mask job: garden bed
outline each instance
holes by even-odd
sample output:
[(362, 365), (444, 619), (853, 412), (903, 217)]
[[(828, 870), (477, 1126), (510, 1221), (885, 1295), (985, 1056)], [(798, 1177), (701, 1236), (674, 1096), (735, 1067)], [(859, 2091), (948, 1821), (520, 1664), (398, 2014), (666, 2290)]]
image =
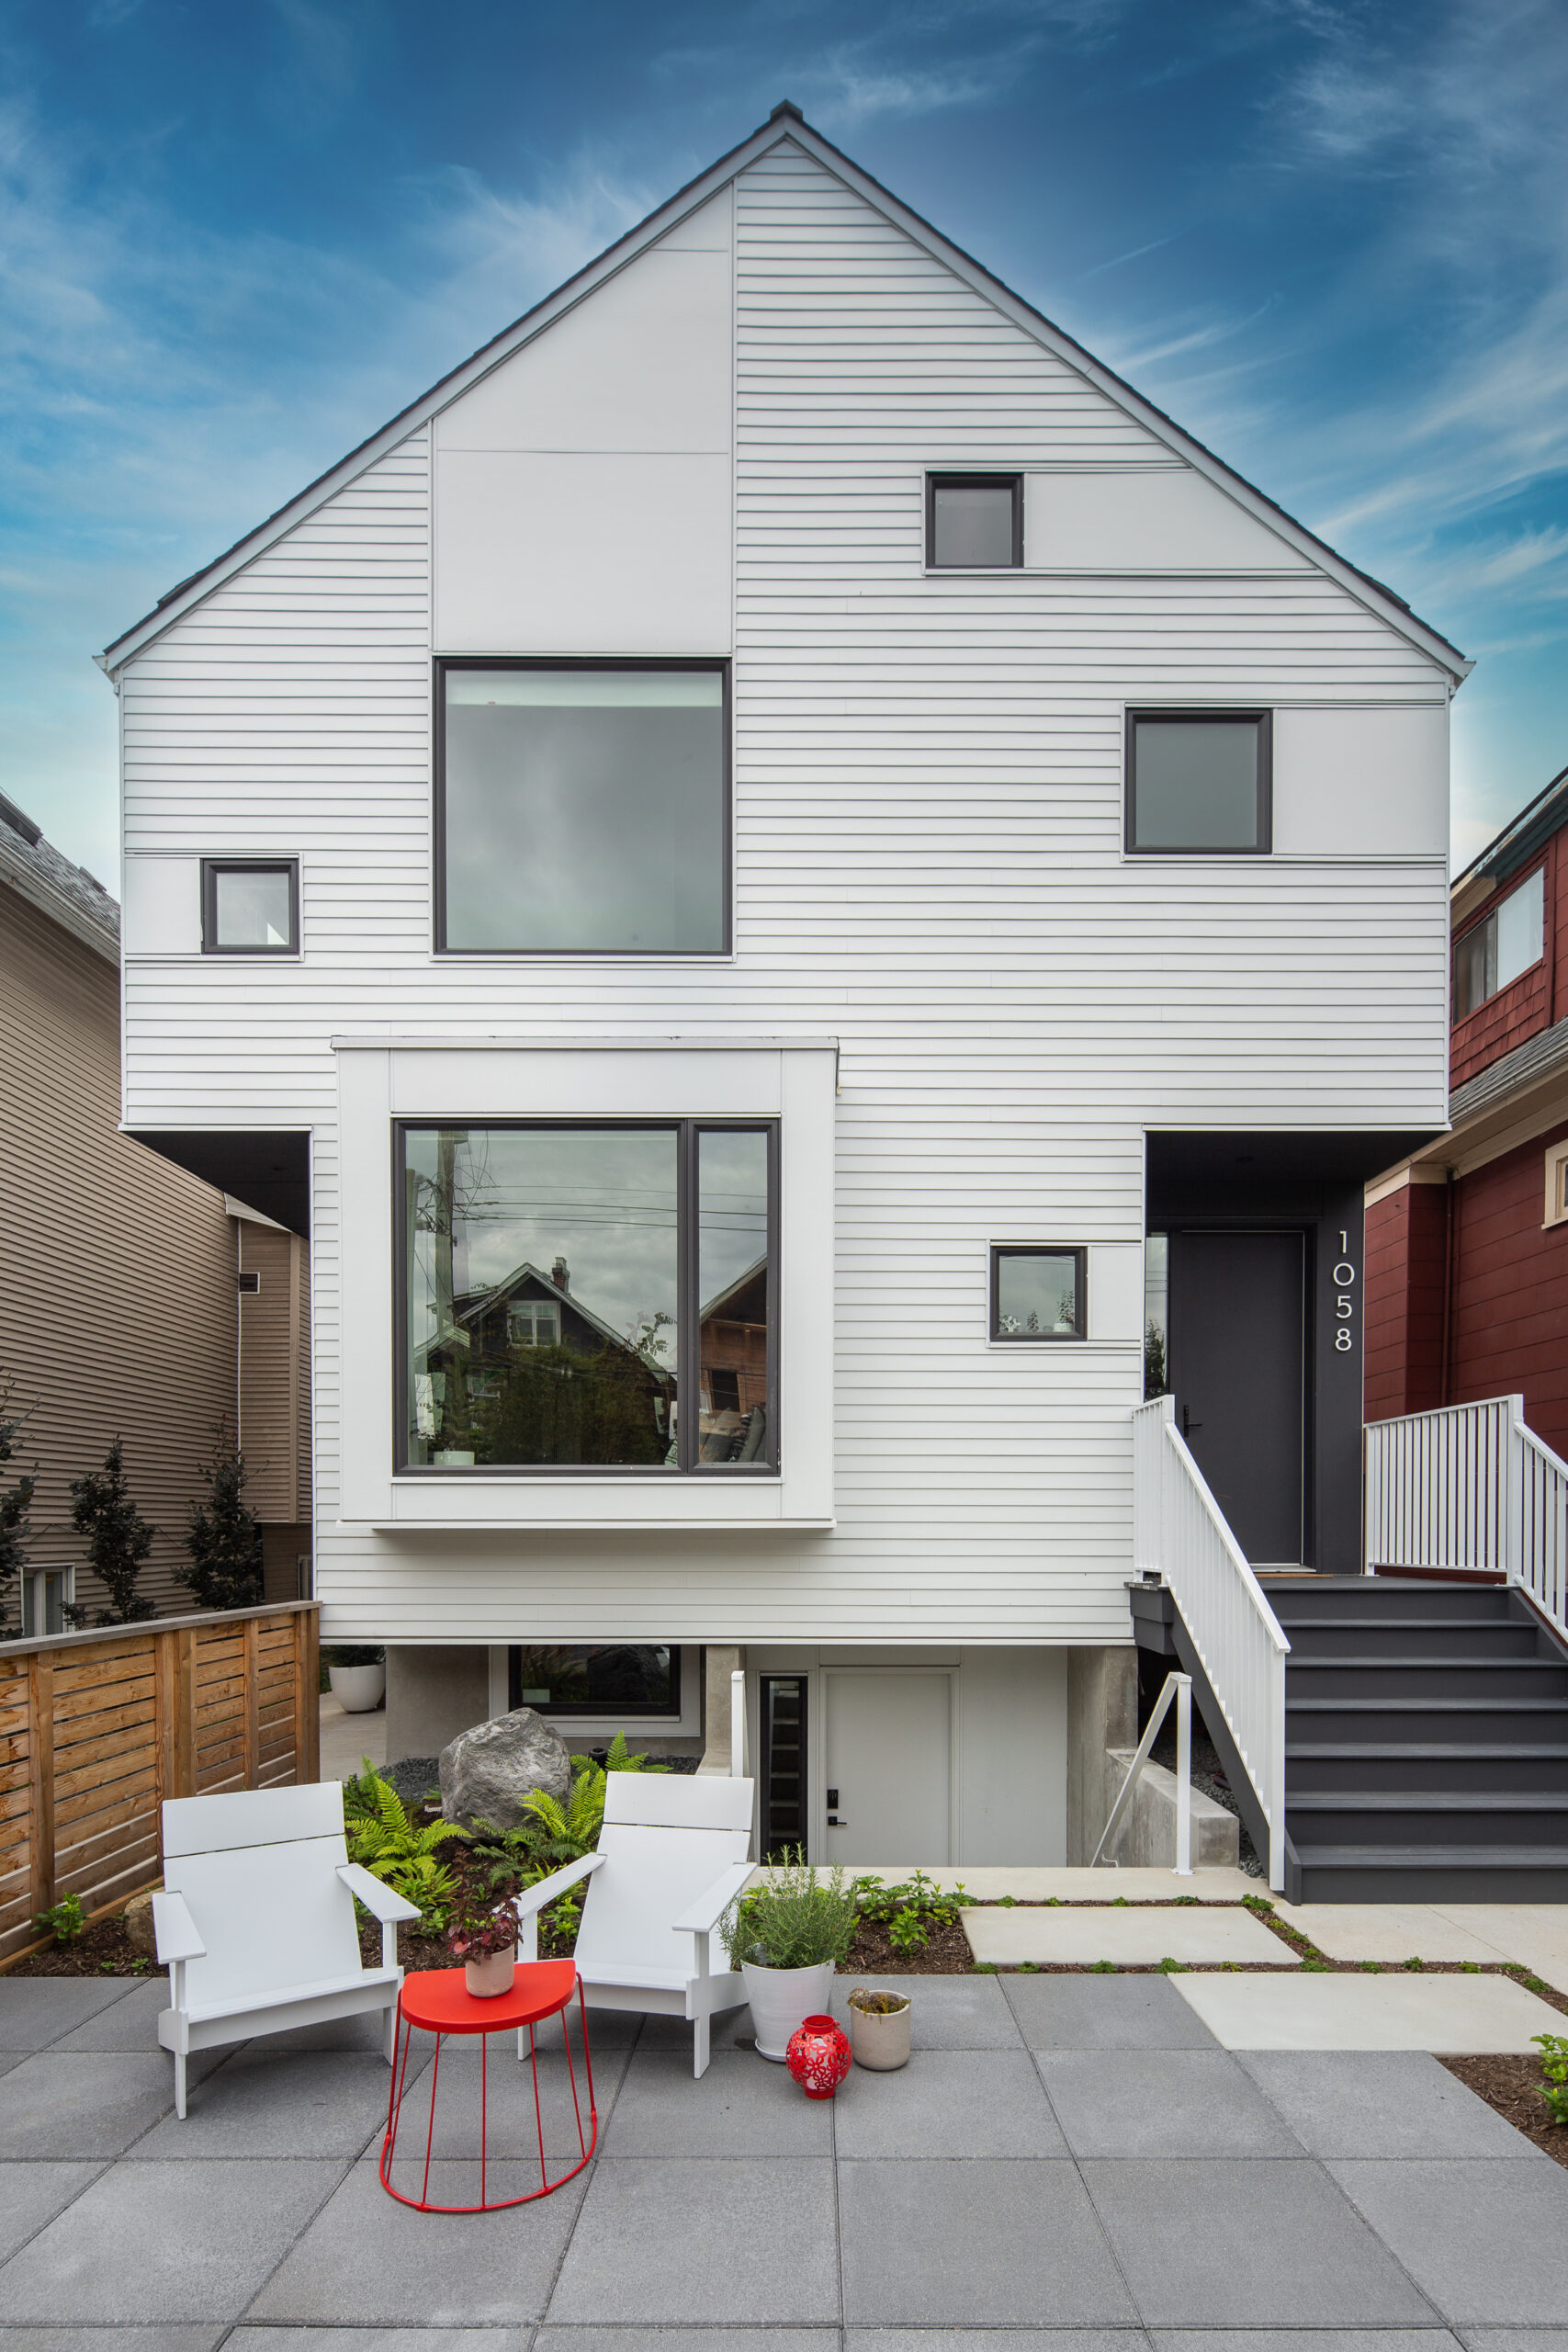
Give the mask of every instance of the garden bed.
[(1540, 2097), (1541, 2065), (1539, 2057), (1520, 2054), (1443, 2054), (1438, 2061), (1544, 2154), (1568, 2168), (1568, 2126), (1552, 2123)]

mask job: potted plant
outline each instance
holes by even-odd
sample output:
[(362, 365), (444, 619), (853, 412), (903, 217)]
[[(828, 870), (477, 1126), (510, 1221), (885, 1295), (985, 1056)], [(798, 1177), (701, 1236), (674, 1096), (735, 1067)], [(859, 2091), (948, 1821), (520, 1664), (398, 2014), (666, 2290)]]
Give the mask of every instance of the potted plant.
[(761, 2056), (784, 2064), (789, 2041), (808, 2016), (827, 2010), (836, 1964), (847, 1955), (854, 1938), (857, 1918), (855, 1900), (840, 1866), (821, 1881), (798, 1849), (769, 1867), (761, 1883), (740, 1897), (725, 1917), (722, 1931), (729, 1962), (742, 1973)]
[(465, 1893), (453, 1908), (446, 1943), (450, 1954), (464, 1964), (467, 1991), (476, 1998), (496, 1997), (510, 1991), (513, 1983), (518, 1924), (509, 1903), (493, 1911)]
[(849, 1995), (850, 2040), (855, 2064), (873, 2071), (894, 2071), (907, 2064), (910, 2054), (910, 2003), (908, 1997), (899, 1993), (857, 1987)]
[(335, 1645), (325, 1652), (330, 1689), (346, 1713), (370, 1712), (380, 1704), (385, 1690), (384, 1649), (378, 1645)]

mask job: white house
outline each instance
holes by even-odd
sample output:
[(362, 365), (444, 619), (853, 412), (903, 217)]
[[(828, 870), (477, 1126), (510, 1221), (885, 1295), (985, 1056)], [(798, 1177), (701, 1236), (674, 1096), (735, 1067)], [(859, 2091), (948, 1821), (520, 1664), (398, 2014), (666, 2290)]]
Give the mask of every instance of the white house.
[(509, 1700), (549, 1706), (580, 1738), (624, 1728), (679, 1749), (728, 1734), (703, 1690), (744, 1662), (769, 1835), (847, 1860), (1058, 1860), (1069, 1852), (1069, 1776), (1094, 1757), (1132, 1652), (1133, 1430), (1152, 1321), (1199, 1461), (1254, 1563), (1359, 1566), (1361, 1184), (1446, 1123), (1448, 700), (1469, 665), (1389, 591), (1353, 569), (782, 107), (769, 123), (108, 648), (124, 741), (125, 1126), (311, 1241), (316, 1576), (324, 1638), (389, 1644), (392, 1752), (423, 1752)]

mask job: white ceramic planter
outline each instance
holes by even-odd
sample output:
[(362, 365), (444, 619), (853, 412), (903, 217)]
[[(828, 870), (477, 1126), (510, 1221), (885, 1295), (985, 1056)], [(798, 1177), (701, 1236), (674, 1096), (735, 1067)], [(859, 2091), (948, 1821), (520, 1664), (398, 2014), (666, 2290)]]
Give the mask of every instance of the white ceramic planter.
[(758, 2053), (775, 2063), (784, 2062), (788, 2041), (807, 2016), (828, 2011), (835, 1971), (831, 1962), (816, 1966), (783, 1971), (743, 1962), (741, 1970), (755, 2030)]
[(347, 1713), (370, 1712), (379, 1705), (385, 1690), (385, 1664), (357, 1667), (329, 1666), (329, 1683), (331, 1690)]
[(514, 1980), (515, 1960), (514, 1949), (505, 1949), (478, 1961), (470, 1960), (465, 1962), (466, 1989), (471, 1996), (479, 1998), (497, 1997), (511, 1991)]
[(899, 2009), (890, 2012), (865, 2011), (858, 2007), (852, 1997), (848, 2006), (852, 2048), (856, 2064), (872, 2071), (894, 2071), (908, 2064), (910, 2052), (911, 2009), (908, 1998)]

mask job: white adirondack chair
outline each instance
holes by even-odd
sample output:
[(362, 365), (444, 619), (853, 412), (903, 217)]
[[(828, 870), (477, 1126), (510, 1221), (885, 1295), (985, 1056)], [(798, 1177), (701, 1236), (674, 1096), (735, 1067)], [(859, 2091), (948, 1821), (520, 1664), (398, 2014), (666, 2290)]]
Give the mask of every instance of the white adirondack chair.
[[(377, 2009), (384, 2011), (384, 2053), (391, 2064), (400, 1971), (396, 1959), (396, 1923), (419, 1917), (418, 1908), (347, 1858), (341, 1781), (166, 1801), (163, 1806), (164, 1890), (152, 1897), (158, 1958), (170, 1966), (171, 2002), (158, 2018), (158, 2041), (175, 2055), (176, 2114), (186, 2116), (187, 2056), (193, 2051)], [(367, 1970), (361, 1963), (354, 1895), (382, 1923), (382, 1966)]]
[(520, 1961), (537, 1957), (537, 1915), (577, 1882), (588, 1879), (574, 1954), (587, 2006), (687, 2018), (694, 2023), (694, 2074), (700, 2077), (708, 2067), (711, 2017), (746, 1999), (740, 1973), (710, 1969), (709, 1939), (728, 1905), (752, 1875), (750, 1850), (754, 1782), (750, 1779), (618, 1773), (608, 1775), (604, 1820), (597, 1851), (559, 1870), (516, 1897)]

